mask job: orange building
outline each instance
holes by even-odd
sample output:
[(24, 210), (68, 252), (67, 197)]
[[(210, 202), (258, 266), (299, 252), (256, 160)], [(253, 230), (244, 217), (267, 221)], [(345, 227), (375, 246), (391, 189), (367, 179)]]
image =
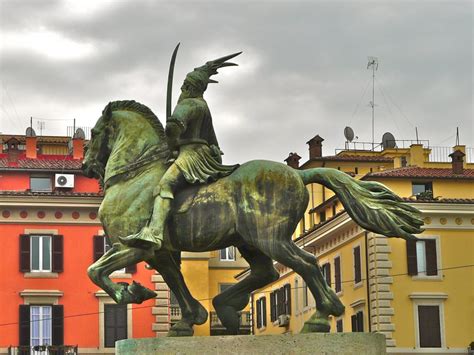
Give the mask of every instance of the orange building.
[[(75, 137), (37, 137), (30, 127), (26, 136), (10, 135), (0, 135), (0, 235), (2, 250), (0, 261), (1, 286), (0, 291), (0, 353), (29, 354), (32, 346), (51, 344), (50, 351), (58, 346), (76, 353), (100, 354), (113, 353), (115, 340), (134, 337), (153, 337), (157, 333), (152, 329), (155, 318), (154, 299), (139, 305), (116, 305), (111, 298), (88, 279), (86, 269), (109, 248), (96, 212), (103, 197), (97, 181), (83, 176), (80, 170), (84, 144), (84, 135), (82, 131), (76, 131)], [(115, 282), (131, 282), (131, 278), (151, 289), (156, 289), (154, 271), (148, 270), (141, 264), (111, 274)]]

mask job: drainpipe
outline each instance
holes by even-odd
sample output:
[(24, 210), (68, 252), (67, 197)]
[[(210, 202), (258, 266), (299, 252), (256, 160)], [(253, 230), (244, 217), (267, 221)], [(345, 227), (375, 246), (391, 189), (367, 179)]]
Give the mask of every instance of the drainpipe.
[(368, 233), (369, 232), (365, 231), (365, 254), (366, 274), (366, 286), (368, 305), (368, 329), (370, 333), (371, 331), (371, 303), (370, 292), (369, 277), (369, 273), (368, 244)]

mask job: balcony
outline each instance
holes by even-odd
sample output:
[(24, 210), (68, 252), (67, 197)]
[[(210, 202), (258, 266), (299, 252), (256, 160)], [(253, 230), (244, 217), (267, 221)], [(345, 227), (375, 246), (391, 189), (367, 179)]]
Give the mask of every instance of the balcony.
[[(226, 335), (226, 329), (222, 324), (216, 313), (217, 312), (210, 312), (210, 335)], [(251, 317), (250, 312), (240, 312), (240, 325), (239, 334), (246, 335), (250, 334)]]
[(180, 305), (172, 305), (174, 304), (170, 305), (170, 317), (171, 323), (174, 323), (180, 320), (182, 316), (181, 314), (181, 310), (179, 306)]
[(72, 355), (78, 355), (78, 346), (64, 345), (54, 346), (56, 345), (43, 345), (41, 346), (14, 346), (16, 347), (10, 346), (8, 349), (8, 354), (11, 355)]

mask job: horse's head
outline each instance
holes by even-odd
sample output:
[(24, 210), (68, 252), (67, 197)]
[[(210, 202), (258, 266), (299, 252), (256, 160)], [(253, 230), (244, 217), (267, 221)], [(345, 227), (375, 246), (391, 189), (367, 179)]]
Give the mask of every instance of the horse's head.
[(87, 176), (93, 178), (103, 179), (105, 174), (105, 168), (112, 149), (113, 141), (112, 137), (113, 133), (113, 129), (110, 123), (112, 115), (112, 111), (110, 103), (109, 103), (102, 112), (102, 116), (98, 120), (96, 124), (91, 131), (91, 138), (85, 148), (85, 154), (82, 165), (83, 173)]

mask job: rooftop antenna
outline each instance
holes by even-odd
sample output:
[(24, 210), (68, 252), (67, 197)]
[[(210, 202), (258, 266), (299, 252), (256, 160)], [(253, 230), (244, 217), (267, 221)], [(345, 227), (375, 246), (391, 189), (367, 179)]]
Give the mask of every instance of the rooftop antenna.
[(456, 141), (455, 145), (458, 146), (459, 146), (459, 127), (456, 127)]
[(38, 119), (37, 123), (37, 127), (40, 131), (40, 136), (42, 136), (42, 132), (45, 127), (45, 121), (39, 121)]
[(375, 99), (375, 88), (374, 90), (375, 84), (375, 72), (378, 68), (378, 58), (376, 57), (369, 56), (368, 59), (367, 69), (373, 68), (372, 69), (373, 74), (372, 77), (372, 81), (373, 85), (372, 86), (372, 100), (370, 103), (370, 105), (372, 109), (372, 150), (374, 150), (374, 129)]

